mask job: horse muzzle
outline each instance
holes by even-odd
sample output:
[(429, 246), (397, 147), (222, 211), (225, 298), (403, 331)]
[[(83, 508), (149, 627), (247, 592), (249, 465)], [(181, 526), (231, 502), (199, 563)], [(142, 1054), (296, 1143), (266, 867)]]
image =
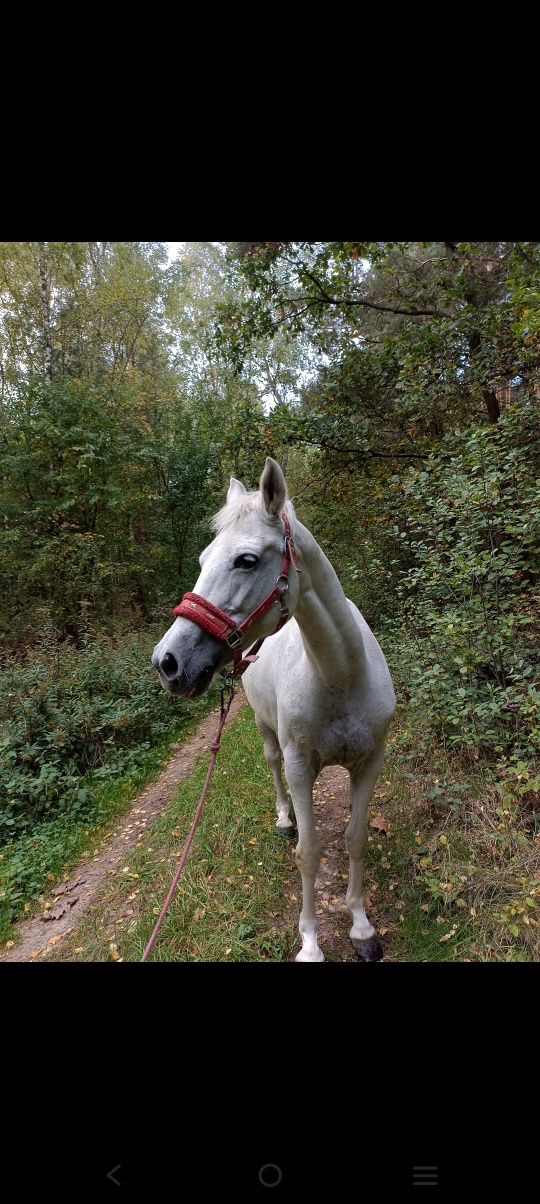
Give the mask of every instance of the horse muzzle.
[(202, 695), (209, 686), (222, 658), (218, 655), (213, 662), (208, 662), (200, 669), (189, 672), (185, 668), (180, 669), (177, 659), (170, 651), (160, 658), (154, 654), (152, 661), (159, 674), (162, 685), (167, 691), (183, 698), (194, 699)]

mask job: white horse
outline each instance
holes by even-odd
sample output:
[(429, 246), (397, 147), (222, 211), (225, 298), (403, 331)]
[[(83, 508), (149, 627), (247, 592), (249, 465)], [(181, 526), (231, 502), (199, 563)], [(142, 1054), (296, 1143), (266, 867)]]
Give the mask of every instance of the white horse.
[[(275, 603), (242, 639), (242, 648), (248, 649), (256, 638), (274, 635), (263, 644), (258, 659), (244, 671), (244, 687), (264, 743), (264, 752), (276, 787), (277, 829), (284, 834), (296, 834), (281, 774), (282, 758), (298, 828), (298, 843), (294, 854), (302, 877), (303, 904), (298, 925), (303, 946), (294, 960), (312, 962), (325, 960), (317, 938), (314, 885), (320, 862), (320, 844), (315, 828), (312, 798), (314, 782), (323, 767), (336, 764), (346, 768), (350, 776), (351, 817), (345, 836), (350, 865), (346, 902), (353, 919), (349, 935), (361, 960), (378, 960), (383, 954), (374, 929), (366, 915), (363, 893), (363, 861), (368, 835), (368, 806), (383, 763), (386, 731), (395, 709), (395, 697), (390, 673), (378, 642), (355, 605), (346, 598), (335, 571), (309, 531), (296, 518), (279, 464), (267, 457), (258, 492), (248, 492), (240, 482), (231, 477), (226, 504), (212, 521), (216, 537), (200, 556), (201, 571), (194, 592), (230, 616), (236, 626), (257, 608), (276, 582), (284, 549), (283, 512), (287, 517), (296, 548), (300, 573), (291, 561), (286, 605), (294, 618), (275, 633), (280, 612)], [(195, 621), (181, 615), (154, 648), (152, 660), (166, 689), (187, 697), (199, 696), (232, 658), (230, 647)]]

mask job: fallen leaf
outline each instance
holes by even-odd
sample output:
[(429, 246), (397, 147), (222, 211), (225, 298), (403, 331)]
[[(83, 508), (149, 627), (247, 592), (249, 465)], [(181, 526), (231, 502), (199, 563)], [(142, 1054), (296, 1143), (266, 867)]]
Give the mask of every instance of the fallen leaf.
[(112, 959), (115, 961), (119, 961), (122, 960), (116, 943), (112, 942), (109, 946)]
[(370, 826), (376, 830), (382, 832), (386, 834), (390, 829), (390, 824), (381, 814), (377, 814), (370, 822)]
[(48, 945), (51, 946), (55, 944), (61, 940), (63, 936), (64, 935), (60, 933), (50, 937), (48, 941)]
[(439, 943), (445, 942), (452, 938), (456, 933), (458, 929), (458, 925), (454, 924), (451, 930), (440, 938), (439, 939)]
[(387, 927), (383, 927), (379, 929), (379, 935), (383, 937), (387, 934), (388, 930), (388, 928)]
[(84, 951), (84, 947), (78, 947), (74, 949), (74, 953), (77, 954), (81, 953)]
[(83, 884), (86, 880), (83, 878), (75, 878), (68, 883), (65, 888), (66, 891), (71, 891), (78, 886)]
[(14, 947), (15, 943), (13, 940), (8, 940), (5, 944), (5, 948), (8, 949)]

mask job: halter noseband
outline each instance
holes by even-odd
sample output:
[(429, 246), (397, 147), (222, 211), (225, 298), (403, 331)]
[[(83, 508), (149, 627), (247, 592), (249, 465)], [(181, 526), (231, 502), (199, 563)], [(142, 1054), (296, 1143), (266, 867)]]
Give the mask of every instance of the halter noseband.
[(277, 601), (280, 605), (279, 620), (274, 634), (292, 617), (286, 605), (285, 596), (288, 590), (288, 577), (291, 561), (299, 573), (301, 571), (287, 516), (284, 511), (281, 516), (285, 530), (285, 546), (279, 574), (273, 590), (268, 594), (257, 608), (238, 624), (225, 612), (206, 599), (196, 594), (187, 592), (173, 612), (174, 616), (187, 618), (196, 623), (212, 635), (225, 642), (232, 652), (234, 663), (232, 674), (233, 678), (239, 677), (249, 665), (257, 659), (257, 654), (266, 636), (259, 639), (244, 658), (241, 649), (242, 640), (247, 631), (260, 620)]

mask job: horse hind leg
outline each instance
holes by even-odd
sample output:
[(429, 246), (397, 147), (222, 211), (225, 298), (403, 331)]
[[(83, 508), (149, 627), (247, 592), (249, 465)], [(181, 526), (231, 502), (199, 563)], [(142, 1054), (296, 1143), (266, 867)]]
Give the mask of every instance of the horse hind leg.
[(359, 958), (364, 961), (377, 961), (382, 957), (383, 951), (374, 929), (366, 915), (363, 892), (363, 878), (364, 856), (368, 838), (368, 810), (371, 797), (384, 760), (384, 746), (371, 755), (358, 774), (350, 773), (351, 785), (351, 819), (345, 834), (350, 867), (346, 904), (354, 920), (349, 935)]
[(296, 833), (296, 826), (290, 816), (290, 802), (287, 796), (282, 776), (282, 752), (276, 736), (272, 729), (256, 716), (256, 725), (263, 739), (265, 759), (270, 769), (276, 791), (276, 809), (277, 813), (276, 828), (279, 833), (292, 838)]

